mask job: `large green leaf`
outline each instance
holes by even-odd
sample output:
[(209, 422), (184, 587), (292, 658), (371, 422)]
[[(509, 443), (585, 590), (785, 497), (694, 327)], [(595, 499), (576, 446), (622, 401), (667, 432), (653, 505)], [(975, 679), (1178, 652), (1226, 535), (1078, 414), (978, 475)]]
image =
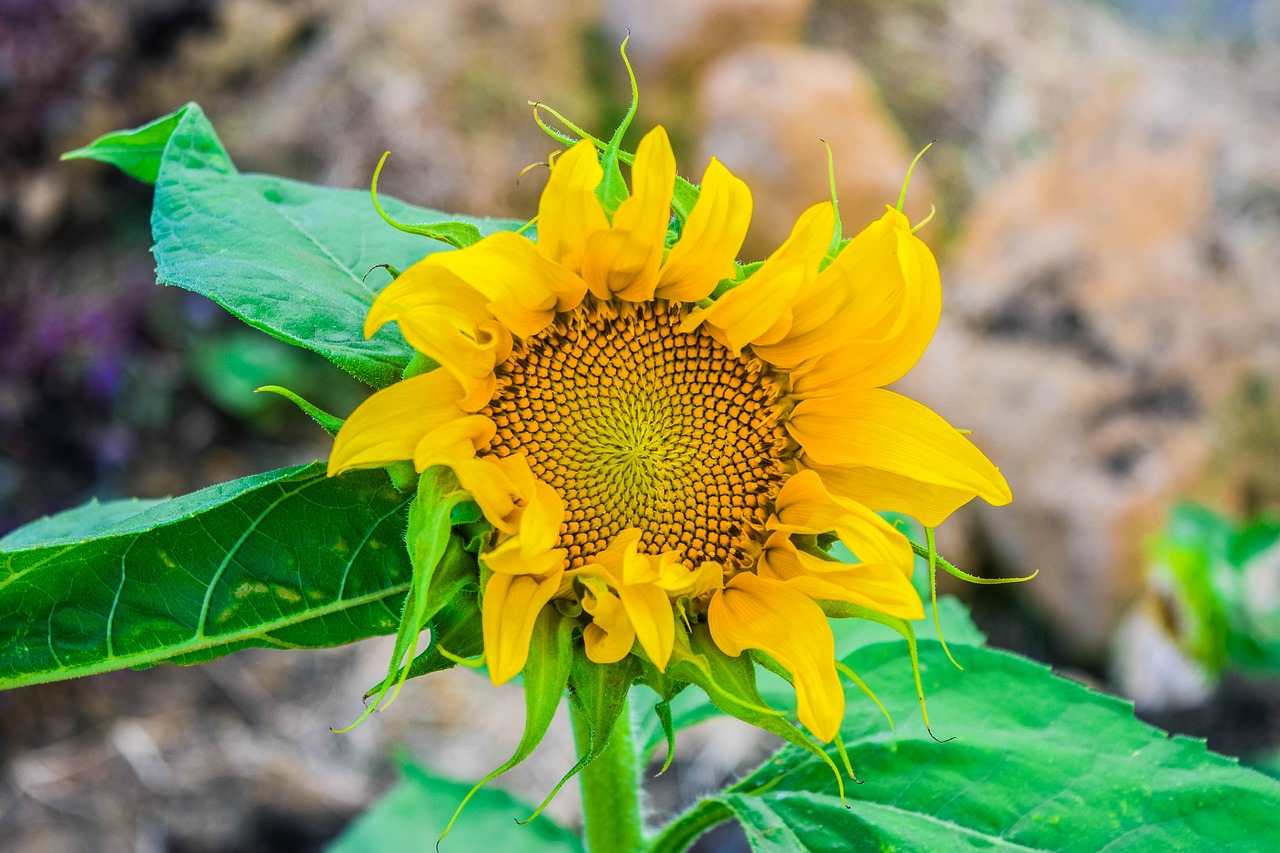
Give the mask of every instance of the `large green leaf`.
[[(245, 647), (305, 648), (335, 646), (395, 630), (411, 573), (403, 539), (409, 499), (392, 488), (383, 472), (356, 472), (328, 479), (320, 463), (252, 476), (147, 507), (127, 502), (91, 505), (34, 523), (0, 540), (0, 689), (170, 661), (186, 663), (212, 658)], [(472, 560), (456, 538), (445, 560)]]
[(37, 546), (46, 547), (58, 544), (67, 544), (90, 539), (161, 502), (157, 500), (131, 498), (104, 502), (94, 499), (80, 506), (38, 519), (10, 532), (0, 539), (0, 553), (11, 552)]
[[(397, 230), (378, 218), (367, 192), (320, 187), (273, 176), (239, 174), (200, 106), (192, 104), (137, 130), (110, 134), (71, 155), (111, 163), (144, 180), (154, 179), (156, 190), (151, 219), (159, 281), (206, 295), (254, 327), (290, 343), (312, 349), (363, 381), (382, 388), (398, 379), (412, 352), (396, 329), (388, 325), (367, 342), (363, 336), (364, 319), (376, 291), (389, 280), (387, 272), (373, 268), (382, 263), (401, 269), (448, 245)], [(388, 214), (404, 223), (462, 221), (474, 224), (484, 234), (520, 227), (519, 222), (454, 216), (408, 205), (389, 197), (379, 196)]]
[[(403, 779), (364, 814), (328, 849), (329, 853), (400, 853), (432, 850), (458, 804), (468, 792), (471, 785), (443, 778), (411, 763), (402, 767)], [(471, 853), (475, 851), (502, 851), (506, 853), (578, 853), (583, 847), (575, 834), (557, 825), (544, 814), (525, 827), (515, 823), (528, 817), (534, 808), (520, 802), (501, 790), (486, 788), (477, 792), (449, 833), (439, 844), (440, 853)]]
[(803, 751), (788, 746), (735, 786), (693, 808), (652, 849), (680, 850), (701, 830), (733, 815), (741, 822), (755, 851), (862, 850), (924, 851), (978, 849), (1060, 851), (1280, 850), (1280, 784), (1205, 749), (1204, 742), (1167, 735), (1136, 720), (1128, 704), (1058, 677), (1039, 664), (1005, 652), (975, 647), (953, 649), (966, 671), (955, 670), (935, 642), (921, 642), (921, 663), (930, 716), (942, 743), (932, 740), (923, 726), (911, 675), (900, 644), (871, 645), (850, 659), (877, 690), (899, 724), (893, 734), (872, 714), (847, 714), (841, 733), (863, 785), (848, 788), (848, 809), (841, 804), (828, 768)]

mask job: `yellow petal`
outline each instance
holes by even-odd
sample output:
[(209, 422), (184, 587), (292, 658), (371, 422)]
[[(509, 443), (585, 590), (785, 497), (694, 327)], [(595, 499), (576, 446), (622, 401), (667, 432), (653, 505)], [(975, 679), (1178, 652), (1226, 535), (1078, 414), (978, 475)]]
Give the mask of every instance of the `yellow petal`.
[(967, 492), (970, 497), (978, 495), (997, 507), (1012, 500), (1008, 484), (995, 466), (974, 445), (930, 409), (901, 395), (879, 388), (849, 390), (837, 397), (803, 400), (793, 410), (785, 427), (809, 457), (819, 464), (873, 468), (921, 482)]
[(415, 467), (420, 471), (437, 464), (450, 464), (449, 457), (454, 455), (456, 445), (461, 444), (467, 448), (467, 455), (474, 456), (475, 452), (487, 446), (496, 433), (496, 426), (491, 419), (482, 415), (475, 414), (448, 420), (423, 436), (414, 452)]
[(371, 395), (347, 419), (335, 438), (328, 465), (329, 476), (354, 468), (381, 466), (413, 458), (415, 449), (425, 435), (452, 420), (465, 416), (455, 403), (463, 396), (463, 389), (447, 371), (434, 370), (394, 384)]
[(486, 661), (492, 682), (496, 685), (508, 681), (522, 670), (527, 660), (532, 633), (539, 611), (548, 603), (559, 587), (561, 572), (556, 572), (543, 579), (526, 575), (492, 574), (485, 587), (482, 605), (482, 630)]
[(478, 415), (471, 415), (446, 424), (427, 434), (419, 443), (414, 454), (415, 469), (421, 471), (433, 465), (446, 465), (452, 469), (463, 487), (478, 505), (486, 519), (501, 531), (507, 533), (517, 533), (523, 509), (516, 502), (522, 497), (515, 473), (500, 460), (492, 457), (476, 458), (476, 451), (486, 446), (497, 430), (491, 419)]
[(907, 577), (898, 567), (888, 563), (870, 563), (848, 564), (823, 559), (796, 549), (787, 534), (775, 533), (766, 541), (757, 570), (761, 577), (784, 582), (788, 587), (816, 600), (844, 601), (904, 619), (921, 619), (924, 614), (922, 601)]
[(563, 567), (568, 553), (566, 549), (557, 547), (560, 527), (564, 517), (564, 502), (554, 488), (534, 478), (524, 456), (515, 455), (496, 461), (496, 465), (507, 477), (519, 500), (523, 503), (516, 533), (509, 535), (500, 535), (497, 544), (482, 556), (490, 571), (512, 574), (543, 574)]
[(786, 334), (792, 323), (792, 306), (811, 284), (831, 239), (834, 226), (834, 212), (830, 201), (809, 208), (801, 215), (788, 238), (752, 276), (723, 295), (710, 306), (692, 311), (680, 327), (686, 333), (704, 322), (715, 337), (737, 354), (749, 343), (773, 343)]
[(542, 550), (531, 549), (520, 533), (500, 537), (499, 542), (490, 550), (482, 554), (483, 563), (495, 574), (526, 575), (542, 575), (563, 567), (567, 558), (568, 549), (558, 548)]
[(931, 337), (940, 314), (941, 294), (936, 265), (928, 248), (911, 233), (908, 221), (902, 213), (892, 209), (849, 241), (833, 262), (818, 275), (806, 297), (795, 306), (795, 321), (787, 337), (771, 347), (757, 348), (757, 355), (786, 370), (856, 340), (897, 342), (905, 334), (914, 345), (923, 337), (917, 358)]
[(830, 494), (816, 471), (804, 470), (795, 474), (785, 482), (775, 502), (775, 514), (766, 525), (768, 529), (790, 533), (813, 534), (835, 532), (846, 547), (863, 563), (876, 563), (894, 566), (906, 577), (910, 577), (914, 563), (914, 555), (910, 543), (902, 533), (865, 506)]
[(801, 464), (818, 472), (832, 493), (880, 511), (897, 512), (912, 516), (926, 527), (937, 527), (954, 511), (972, 499), (974, 492), (917, 481), (901, 475), (866, 467), (820, 465), (807, 456), (801, 456)]
[(806, 337), (790, 341), (786, 359), (776, 353), (761, 356), (788, 369), (816, 356), (817, 360), (793, 372), (793, 390), (802, 397), (829, 394), (847, 387), (877, 387), (897, 381), (915, 365), (933, 337), (941, 312), (941, 285), (937, 264), (927, 245), (913, 235), (901, 213), (892, 210), (880, 223), (893, 218), (892, 226), (878, 229), (883, 238), (878, 245), (857, 246), (852, 242), (820, 278), (827, 276), (846, 255), (858, 260), (852, 269), (840, 273), (856, 296), (849, 305)]
[(648, 301), (653, 298), (663, 254), (676, 169), (674, 157), (665, 130), (659, 125), (649, 132), (638, 145), (632, 170), (632, 195), (616, 208), (609, 231), (599, 231), (589, 237), (582, 265), (582, 276), (591, 292), (602, 300), (616, 296), (634, 302)]
[(579, 304), (586, 291), (586, 285), (579, 276), (548, 258), (529, 240), (512, 232), (497, 232), (464, 249), (433, 254), (421, 263), (437, 265), (453, 274), (485, 297), (488, 310), (513, 333), (522, 337), (529, 337), (543, 330), (551, 321), (556, 311), (567, 311)]
[(378, 294), (365, 319), (364, 334), (369, 337), (386, 323), (397, 320), (402, 314), (424, 308), (449, 308), (466, 316), (476, 324), (492, 317), (485, 306), (486, 298), (437, 263), (422, 261), (407, 268)]
[(638, 528), (626, 528), (615, 536), (611, 542), (602, 550), (590, 557), (587, 565), (600, 570), (597, 574), (602, 573), (609, 577), (611, 583), (621, 583), (624, 576), (624, 569), (628, 555), (637, 554), (641, 532)]
[(757, 649), (766, 653), (791, 673), (795, 685), (799, 719), (820, 741), (827, 742), (836, 737), (844, 712), (844, 696), (834, 663), (834, 642), (830, 627), (821, 608), (808, 597), (779, 581), (762, 578), (750, 573), (740, 573), (727, 583), (723, 590), (715, 593), (710, 603), (707, 616), (712, 637), (718, 647), (730, 656), (737, 656), (747, 649)]
[(637, 535), (618, 542), (623, 557), (618, 581), (623, 585), (633, 585), (654, 583), (659, 579), (658, 564), (658, 558), (639, 552), (639, 538), (637, 530)]
[(591, 140), (582, 140), (556, 160), (540, 201), (538, 219), (538, 248), (543, 255), (574, 273), (580, 273), (586, 244), (591, 235), (608, 228), (608, 220), (595, 192), (604, 174)]
[(458, 405), (469, 411), (479, 410), (490, 401), (495, 383), (493, 368), (507, 358), (511, 350), (511, 334), (491, 314), (482, 295), (437, 265), (418, 263), (406, 270), (378, 296), (366, 318), (365, 333), (369, 337), (386, 322), (397, 322), (407, 341), (416, 349), (434, 360), (456, 377), (466, 393)]
[(636, 636), (649, 659), (660, 671), (664, 671), (673, 650), (675, 625), (672, 606), (665, 592), (654, 584), (642, 584), (634, 585), (622, 584), (616, 587), (616, 591), (635, 630)]
[(604, 664), (617, 662), (629, 654), (635, 642), (636, 634), (620, 599), (600, 580), (590, 579), (584, 581), (584, 594), (581, 601), (584, 610), (594, 617), (592, 623), (587, 625), (583, 633), (585, 650), (589, 659), (596, 663)]
[(736, 271), (734, 262), (745, 238), (752, 213), (752, 199), (749, 187), (713, 157), (704, 174), (698, 199), (685, 225), (680, 239), (672, 249), (662, 268), (656, 291), (656, 297), (677, 301), (694, 302), (709, 296), (719, 281), (732, 277)]

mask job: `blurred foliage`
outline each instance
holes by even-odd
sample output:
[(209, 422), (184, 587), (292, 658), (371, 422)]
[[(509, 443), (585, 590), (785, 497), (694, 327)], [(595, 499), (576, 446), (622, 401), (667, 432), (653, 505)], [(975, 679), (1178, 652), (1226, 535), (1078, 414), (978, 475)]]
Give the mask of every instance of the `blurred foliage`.
[(1161, 598), (1168, 628), (1184, 650), (1215, 677), (1228, 668), (1263, 674), (1280, 674), (1280, 518), (1261, 517), (1240, 523), (1200, 506), (1185, 504), (1174, 507), (1164, 530), (1151, 546), (1153, 565), (1152, 584)]
[[(458, 803), (472, 786), (468, 783), (450, 780), (406, 760), (402, 760), (400, 781), (341, 836), (329, 849), (330, 853), (398, 853), (410, 850), (426, 850), (443, 831)], [(500, 850), (511, 853), (575, 853), (583, 848), (576, 835), (543, 816), (524, 827), (511, 820), (512, 815), (527, 817), (534, 809), (497, 789), (484, 789), (477, 793), (452, 829), (446, 843), (439, 849), (463, 851)]]

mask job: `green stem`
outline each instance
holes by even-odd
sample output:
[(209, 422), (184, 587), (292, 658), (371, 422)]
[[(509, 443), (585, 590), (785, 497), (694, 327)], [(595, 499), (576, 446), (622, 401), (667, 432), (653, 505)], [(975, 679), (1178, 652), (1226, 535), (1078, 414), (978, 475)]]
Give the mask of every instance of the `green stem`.
[(733, 818), (733, 813), (728, 807), (715, 800), (704, 800), (665, 826), (659, 834), (651, 839), (647, 848), (647, 853), (683, 853), (702, 835), (713, 827)]
[[(604, 749), (580, 774), (584, 823), (585, 850), (589, 853), (637, 853), (642, 847), (643, 837), (640, 798), (641, 783), (639, 762), (634, 747), (629, 705), (625, 704)], [(591, 747), (589, 726), (574, 706), (572, 716), (576, 746), (580, 755), (586, 755)]]

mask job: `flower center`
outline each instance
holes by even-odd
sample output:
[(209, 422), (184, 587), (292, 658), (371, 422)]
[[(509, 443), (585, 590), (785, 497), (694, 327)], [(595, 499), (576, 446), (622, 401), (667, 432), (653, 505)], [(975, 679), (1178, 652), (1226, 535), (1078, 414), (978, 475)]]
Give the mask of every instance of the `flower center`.
[(494, 420), (498, 431), (483, 455), (525, 454), (535, 475), (558, 490), (567, 509), (558, 547), (568, 548), (570, 568), (580, 566), (629, 526), (641, 530), (642, 551), (653, 553), (679, 549), (687, 566), (715, 560), (733, 571), (754, 561), (759, 534), (788, 470), (793, 447), (778, 419), (779, 389), (767, 367), (752, 355), (736, 356), (700, 328), (689, 333), (678, 331), (685, 309), (662, 300), (616, 307), (595, 303), (558, 318), (545, 332), (519, 343), (508, 360), (497, 368), (497, 388), (489, 407), (481, 412)]

